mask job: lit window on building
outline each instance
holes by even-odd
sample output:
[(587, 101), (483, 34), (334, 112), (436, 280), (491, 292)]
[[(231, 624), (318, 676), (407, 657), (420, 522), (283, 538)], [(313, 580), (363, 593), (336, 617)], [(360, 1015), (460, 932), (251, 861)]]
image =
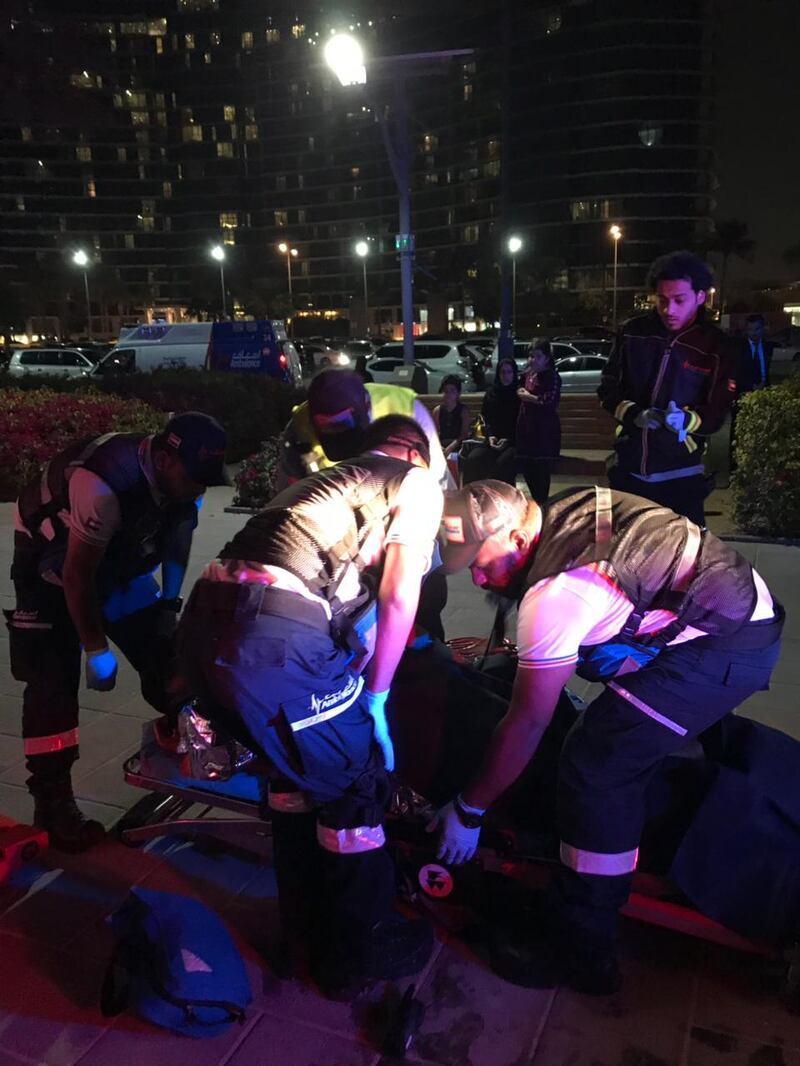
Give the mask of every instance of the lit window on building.
[(466, 276), (471, 279), (477, 279), (478, 275), (478, 271), (476, 267), (469, 267), (466, 272)]
[(171, 181), (164, 181), (162, 185), (162, 194), (164, 198), (171, 198), (173, 193), (173, 186)]
[(223, 117), (225, 122), (236, 122), (236, 109), (234, 105), (223, 105)]
[(218, 10), (219, 0), (178, 0), (178, 10), (184, 12), (193, 12), (214, 11)]
[(135, 240), (134, 235), (130, 233), (126, 233), (124, 236), (124, 245), (125, 249), (130, 250), (135, 249)]
[(87, 179), (84, 184), (84, 189), (86, 197), (95, 198), (96, 196), (96, 185), (94, 179)]
[(194, 50), (196, 46), (196, 42), (194, 33), (185, 33), (184, 38), (184, 42), (186, 50)]
[(152, 232), (155, 228), (155, 218), (149, 216), (138, 215), (138, 221), (140, 229), (145, 232)]
[(433, 172), (429, 172), (424, 175), (424, 180), (425, 184), (430, 185), (438, 185), (439, 177), (437, 173)]
[(484, 165), (484, 176), (490, 178), (499, 177), (501, 170), (501, 165), (499, 160), (492, 160)]
[(229, 211), (227, 212), (221, 212), (219, 216), (219, 223), (220, 229), (237, 229), (239, 222), (238, 212), (234, 211)]
[(610, 200), (604, 199), (602, 200), (582, 200), (572, 201), (570, 207), (571, 217), (573, 221), (581, 221), (601, 219), (601, 220), (610, 218)]
[(251, 50), (253, 47), (254, 39), (252, 31), (244, 31), (241, 35), (241, 47), (246, 50)]
[(274, 210), (274, 225), (282, 228), (288, 226), (288, 211), (282, 209)]
[(638, 131), (638, 136), (641, 143), (644, 147), (653, 147), (661, 144), (663, 137), (663, 127), (659, 126), (641, 126)]
[(465, 102), (471, 101), (473, 96), (473, 85), (470, 83), (465, 83), (463, 86), (463, 98)]
[(229, 142), (217, 142), (216, 148), (217, 150), (217, 156), (221, 158), (233, 158), (233, 145)]
[(437, 135), (432, 133), (426, 133), (423, 137), (422, 143), (424, 151), (429, 152), (438, 148), (439, 143), (439, 139)]
[(236, 236), (235, 231), (231, 229), (226, 229), (228, 230), (223, 231), (223, 243), (226, 245), (235, 245), (236, 241)]
[(94, 28), (97, 33), (104, 36), (113, 36), (115, 31), (114, 24), (113, 22), (102, 22), (94, 24)]
[(93, 89), (102, 87), (102, 80), (101, 76), (87, 70), (83, 70), (71, 74), (69, 80), (71, 86), (80, 89)]
[(90, 146), (86, 145), (78, 145), (76, 148), (76, 156), (79, 161), (84, 162), (92, 161), (92, 150)]
[(247, 124), (244, 129), (245, 135), (245, 139), (248, 141), (254, 141), (258, 140), (258, 128), (257, 124)]
[(166, 34), (167, 30), (167, 21), (166, 16), (148, 20), (148, 35), (153, 36), (162, 36)]
[(265, 32), (265, 38), (267, 43), (278, 43), (280, 40), (280, 31), (278, 28), (268, 27)]
[(275, 179), (275, 185), (276, 191), (285, 191), (287, 186), (287, 179), (285, 174), (276, 174)]
[(134, 126), (148, 125), (148, 113), (145, 111), (131, 111), (131, 121)]
[(193, 124), (183, 126), (182, 133), (182, 138), (184, 142), (189, 142), (193, 141), (198, 142), (203, 142), (203, 131), (202, 126), (193, 123)]
[(500, 148), (500, 139), (492, 138), (486, 141), (486, 154), (489, 159), (494, 159), (499, 156)]
[(144, 36), (148, 35), (148, 23), (145, 21), (133, 21), (131, 22), (124, 22), (120, 23), (120, 31), (123, 35)]
[(295, 39), (299, 39), (303, 37), (306, 33), (306, 29), (305, 24), (299, 23), (292, 24), (291, 30), (291, 34)]
[(21, 140), (24, 142), (28, 142), (32, 141), (32, 131), (30, 127), (24, 126), (26, 127), (21, 127), (20, 134), (21, 132)]
[(315, 139), (313, 135), (308, 137), (308, 149), (312, 151), (315, 150)]
[(21, 212), (25, 212), (26, 208), (24, 197), (20, 195), (16, 195), (16, 207), (17, 211)]
[(155, 41), (156, 51), (157, 54), (163, 54), (164, 50), (164, 45), (163, 38), (157, 37)]
[(475, 243), (479, 241), (480, 237), (480, 228), (479, 224), (470, 224), (464, 227), (463, 228), (462, 235), (464, 243)]
[(109, 40), (109, 50), (113, 53), (117, 51), (117, 42), (115, 37), (111, 37)]
[(352, 199), (355, 200), (360, 199), (363, 193), (363, 186), (359, 184), (354, 184), (352, 187)]
[(145, 217), (153, 217), (155, 213), (155, 200), (149, 198), (141, 200), (141, 205), (142, 215)]
[(211, 45), (215, 47), (221, 45), (221, 33), (218, 31), (211, 31), (209, 35), (209, 40)]
[(100, 237), (97, 235), (92, 235), (92, 243), (95, 250), (99, 253), (101, 246)]
[(127, 162), (127, 149), (123, 146), (117, 146), (117, 160), (121, 162)]

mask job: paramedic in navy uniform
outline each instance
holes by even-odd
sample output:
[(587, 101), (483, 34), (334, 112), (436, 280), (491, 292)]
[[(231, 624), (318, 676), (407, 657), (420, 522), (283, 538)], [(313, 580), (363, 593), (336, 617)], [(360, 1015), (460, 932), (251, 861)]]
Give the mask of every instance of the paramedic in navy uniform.
[(644, 789), (657, 764), (726, 717), (755, 691), (766, 689), (779, 652), (783, 612), (757, 571), (728, 545), (683, 517), (641, 498), (603, 488), (574, 489), (552, 498), (544, 510), (503, 482), (483, 481), (446, 496), (443, 521), (444, 565), (449, 572), (469, 566), (474, 585), (518, 600), (518, 666), (509, 710), (496, 729), (480, 773), (439, 815), (442, 831), (439, 856), (450, 862), (468, 861), (477, 846), (482, 815), (516, 779), (536, 751), (564, 686), (577, 666), (580, 676), (605, 682), (605, 688), (581, 716), (564, 743), (559, 765), (557, 830), (560, 838), (560, 860), (542, 929), (530, 957), (517, 976), (532, 988), (566, 983), (578, 991), (603, 995), (617, 989), (620, 980), (615, 948), (618, 914), (630, 891), (644, 815)]
[[(86, 687), (104, 692), (114, 688), (118, 662), (108, 643), (109, 635), (140, 674), (143, 695), (159, 712), (166, 710), (172, 643), (183, 578), (197, 521), (197, 500), (208, 486), (224, 483), (225, 432), (218, 422), (205, 413), (189, 412), (174, 416), (159, 434), (115, 433), (76, 442), (55, 456), (23, 491), (16, 504), (13, 573), (17, 609), (7, 613), (12, 675), (24, 683), (22, 731), (29, 789), (35, 800), (34, 823), (48, 830), (51, 845), (70, 852), (82, 852), (105, 836), (102, 824), (85, 818), (72, 797), (71, 768), (79, 755), (78, 698), (82, 649), (85, 653)], [(153, 574), (161, 566), (161, 587)]]
[(394, 755), (384, 709), (392, 679), (411, 630), (423, 577), (430, 564), (442, 511), (442, 491), (428, 466), (430, 453), (425, 431), (410, 417), (393, 414), (377, 420), (365, 429), (362, 454), (286, 487), (229, 542), (195, 585), (178, 635), (185, 690), (212, 699), (238, 737), (269, 760), (269, 799), (283, 941), (296, 962), (308, 961), (320, 986), (330, 995), (347, 996), (372, 977), (399, 977), (423, 967), (433, 940), (427, 923), (404, 921), (394, 914), (394, 869), (384, 846), (382, 821), (389, 802)]

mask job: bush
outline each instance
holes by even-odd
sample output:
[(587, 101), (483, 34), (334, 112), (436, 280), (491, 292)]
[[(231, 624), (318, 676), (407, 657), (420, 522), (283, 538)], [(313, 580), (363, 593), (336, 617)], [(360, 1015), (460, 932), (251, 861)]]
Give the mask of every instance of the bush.
[(248, 507), (258, 509), (266, 505), (275, 496), (275, 486), (280, 448), (279, 438), (273, 437), (263, 443), (259, 451), (245, 459), (234, 481), (235, 487), (234, 506)]
[(796, 375), (779, 385), (748, 394), (741, 398), (736, 421), (735, 455), (737, 466), (731, 478), (735, 519), (740, 530), (748, 534), (800, 538), (800, 375)]
[(227, 462), (236, 462), (257, 451), (263, 441), (280, 433), (288, 422), (292, 407), (302, 399), (302, 394), (291, 386), (266, 375), (223, 373), (216, 373), (203, 370), (176, 369), (116, 376), (95, 376), (80, 379), (23, 377), (5, 380), (17, 388), (28, 391), (41, 389), (43, 385), (56, 391), (80, 395), (95, 392), (137, 398), (160, 411), (169, 412), (200, 410), (215, 416), (225, 427), (228, 437)]
[(137, 400), (97, 394), (68, 395), (41, 387), (35, 391), (12, 388), (0, 388), (0, 501), (13, 500), (44, 463), (74, 440), (113, 431), (152, 433), (163, 427), (164, 414)]

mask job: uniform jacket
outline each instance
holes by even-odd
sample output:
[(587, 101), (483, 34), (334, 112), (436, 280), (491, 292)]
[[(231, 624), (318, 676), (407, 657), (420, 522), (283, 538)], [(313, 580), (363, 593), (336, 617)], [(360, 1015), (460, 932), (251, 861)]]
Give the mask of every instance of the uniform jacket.
[[(736, 356), (732, 343), (721, 330), (701, 319), (677, 334), (670, 333), (654, 311), (628, 321), (618, 335), (598, 390), (601, 403), (617, 420), (619, 425), (615, 448), (617, 465), (626, 472), (648, 476), (695, 467), (700, 463), (705, 446), (703, 436), (716, 432), (723, 424), (736, 393)], [(685, 411), (686, 440), (681, 443), (677, 434), (668, 428), (640, 429), (634, 422), (640, 412), (648, 408), (667, 409), (670, 399)]]

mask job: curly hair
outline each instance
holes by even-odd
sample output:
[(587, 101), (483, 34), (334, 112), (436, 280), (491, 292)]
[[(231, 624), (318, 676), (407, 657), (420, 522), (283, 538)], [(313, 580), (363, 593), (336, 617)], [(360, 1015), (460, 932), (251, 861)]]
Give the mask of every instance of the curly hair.
[(714, 279), (710, 268), (707, 263), (698, 256), (688, 251), (683, 250), (664, 255), (656, 259), (650, 267), (647, 278), (647, 283), (651, 292), (655, 292), (660, 281), (685, 280), (689, 281), (695, 292), (708, 292), (713, 285)]

